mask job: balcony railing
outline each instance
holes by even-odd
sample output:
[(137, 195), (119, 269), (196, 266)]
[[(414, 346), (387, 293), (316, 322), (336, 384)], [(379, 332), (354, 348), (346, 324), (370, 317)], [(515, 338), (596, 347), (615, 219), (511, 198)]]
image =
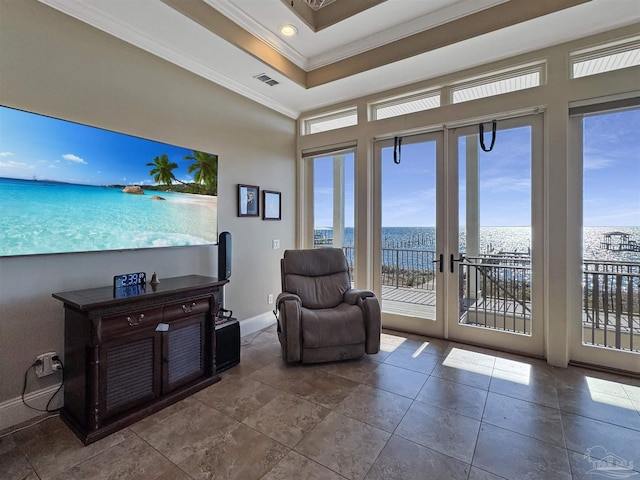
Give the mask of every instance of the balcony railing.
[(584, 261), (583, 294), (583, 343), (593, 345), (623, 350), (640, 352), (640, 263), (616, 262)]
[(459, 296), (460, 300), (460, 323), (471, 324), (499, 330), (531, 335), (531, 265), (530, 256), (518, 255), (484, 255), (476, 257), (465, 257), (459, 270), (460, 282)]
[[(459, 269), (460, 322), (499, 330), (525, 334), (531, 334), (532, 313), (531, 308), (531, 258), (529, 254), (488, 254), (466, 258)], [(583, 343), (590, 345), (640, 353), (640, 262), (625, 262), (585, 260), (583, 272), (583, 300), (582, 313)], [(382, 286), (433, 294), (435, 290), (437, 265), (436, 251), (407, 248), (382, 248)], [(351, 269), (353, 267), (354, 247), (343, 247)]]
[(394, 248), (382, 248), (382, 285), (398, 287), (406, 287), (431, 290), (435, 290), (435, 275), (437, 266), (435, 262), (436, 256), (435, 251)]

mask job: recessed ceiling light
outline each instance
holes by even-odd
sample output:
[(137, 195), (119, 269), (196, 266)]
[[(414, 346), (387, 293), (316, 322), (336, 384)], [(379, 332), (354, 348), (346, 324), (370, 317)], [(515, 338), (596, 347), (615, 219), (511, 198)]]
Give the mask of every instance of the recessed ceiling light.
[(285, 24), (280, 27), (280, 31), (283, 35), (288, 36), (292, 36), (297, 34), (297, 28), (294, 26), (290, 24)]

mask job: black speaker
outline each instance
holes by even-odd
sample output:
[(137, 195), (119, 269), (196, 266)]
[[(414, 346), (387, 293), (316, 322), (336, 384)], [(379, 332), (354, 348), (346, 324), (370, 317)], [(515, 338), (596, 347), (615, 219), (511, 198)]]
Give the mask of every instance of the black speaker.
[(240, 329), (238, 319), (231, 319), (215, 326), (216, 361), (216, 372), (219, 373), (228, 369), (236, 365), (240, 362)]
[(231, 234), (228, 232), (223, 232), (219, 234), (218, 253), (218, 280), (224, 280), (229, 279), (231, 275)]

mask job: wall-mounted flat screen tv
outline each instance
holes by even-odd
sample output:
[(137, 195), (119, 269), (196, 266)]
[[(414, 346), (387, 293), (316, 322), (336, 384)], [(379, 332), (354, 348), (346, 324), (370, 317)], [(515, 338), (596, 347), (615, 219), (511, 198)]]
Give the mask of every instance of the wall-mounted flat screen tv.
[(217, 242), (217, 187), (218, 155), (171, 145), (0, 106), (0, 256), (8, 256), (211, 244)]

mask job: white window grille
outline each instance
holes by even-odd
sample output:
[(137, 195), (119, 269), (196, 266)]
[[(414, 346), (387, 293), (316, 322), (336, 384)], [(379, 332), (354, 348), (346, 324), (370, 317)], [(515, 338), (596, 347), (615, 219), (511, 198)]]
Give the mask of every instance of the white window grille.
[(357, 110), (356, 106), (351, 108), (332, 112), (318, 116), (305, 119), (302, 122), (302, 135), (306, 135), (357, 125)]
[(471, 80), (464, 81), (455, 85), (452, 89), (452, 101), (454, 104), (531, 88), (539, 86), (543, 83), (544, 75), (544, 64), (540, 63), (532, 66), (522, 67), (504, 72), (492, 74)]
[(376, 102), (370, 104), (371, 120), (377, 120), (399, 116), (440, 107), (440, 91), (431, 90), (426, 92), (415, 92), (398, 97), (383, 100)]
[(607, 44), (577, 51), (571, 53), (571, 58), (572, 78), (578, 78), (616, 70), (640, 65), (640, 38), (636, 38)]

